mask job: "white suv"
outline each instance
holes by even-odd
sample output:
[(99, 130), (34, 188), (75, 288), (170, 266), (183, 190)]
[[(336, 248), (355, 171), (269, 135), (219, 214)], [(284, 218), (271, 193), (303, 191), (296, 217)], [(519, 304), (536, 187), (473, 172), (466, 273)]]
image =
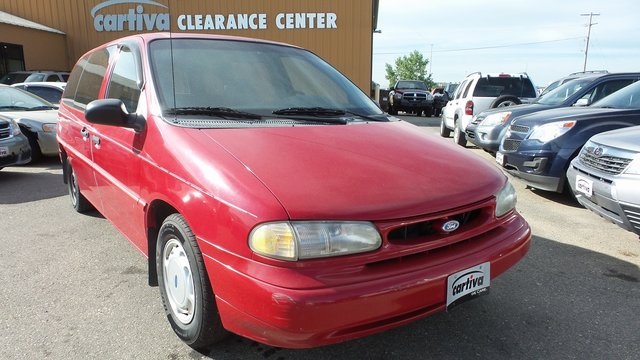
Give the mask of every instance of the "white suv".
[(461, 146), (466, 146), (465, 130), (474, 115), (491, 108), (500, 107), (532, 102), (537, 96), (534, 85), (526, 73), (510, 74), (487, 74), (483, 76), (479, 71), (467, 76), (458, 86), (454, 95), (443, 110), (441, 115), (440, 136), (449, 137), (451, 132), (454, 131), (454, 141)]

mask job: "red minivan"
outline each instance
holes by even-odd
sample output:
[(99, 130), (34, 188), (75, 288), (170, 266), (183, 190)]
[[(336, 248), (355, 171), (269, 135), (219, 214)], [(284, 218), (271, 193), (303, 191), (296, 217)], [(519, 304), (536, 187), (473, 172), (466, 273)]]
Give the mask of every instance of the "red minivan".
[(148, 258), (149, 284), (158, 285), (170, 325), (182, 340), (196, 349), (209, 346), (231, 332), (271, 345), (290, 348), (314, 347), (361, 337), (411, 322), (488, 292), (491, 280), (519, 261), (530, 247), (531, 228), (515, 209), (516, 195), (504, 174), (480, 158), (381, 111), (377, 105), (343, 75), (309, 51), (288, 45), (246, 38), (185, 34), (158, 33), (129, 36), (106, 44), (86, 53), (75, 65), (61, 101), (57, 134), (64, 174), (73, 207), (80, 212), (95, 208)]

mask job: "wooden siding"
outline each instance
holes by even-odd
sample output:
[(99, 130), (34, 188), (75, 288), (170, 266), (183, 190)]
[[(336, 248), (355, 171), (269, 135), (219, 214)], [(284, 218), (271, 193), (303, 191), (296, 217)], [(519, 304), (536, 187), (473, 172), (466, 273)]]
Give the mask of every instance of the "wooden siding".
[[(144, 13), (170, 13), (171, 31), (181, 31), (176, 27), (178, 14), (200, 15), (215, 14), (227, 15), (265, 13), (267, 28), (255, 30), (203, 30), (194, 32), (202, 32), (267, 39), (293, 44), (309, 49), (322, 57), (336, 67), (368, 94), (370, 90), (372, 53), (372, 0), (273, 0), (269, 1), (251, 0), (155, 0), (167, 8), (142, 3)], [(59, 30), (66, 33), (69, 69), (81, 55), (90, 49), (105, 42), (142, 31), (135, 31), (99, 32), (95, 30), (91, 11), (95, 6), (105, 2), (98, 0), (1, 0), (0, 10)], [(336, 29), (278, 29), (275, 22), (276, 16), (281, 13), (336, 13)], [(140, 4), (135, 3), (119, 4), (100, 9), (97, 14), (126, 14), (133, 8), (134, 13)]]

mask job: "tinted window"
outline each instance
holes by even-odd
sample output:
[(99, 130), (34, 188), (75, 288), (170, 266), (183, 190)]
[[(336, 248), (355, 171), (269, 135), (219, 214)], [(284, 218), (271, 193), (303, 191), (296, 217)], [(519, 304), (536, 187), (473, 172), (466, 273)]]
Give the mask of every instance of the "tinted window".
[(60, 81), (60, 77), (59, 79), (58, 75), (53, 74), (48, 76), (47, 75), (46, 81), (51, 82), (58, 82)]
[(54, 88), (38, 86), (27, 86), (25, 89), (23, 86), (23, 89), (44, 99), (52, 103), (59, 103), (62, 95), (62, 90)]
[(140, 95), (140, 90), (138, 87), (138, 81), (141, 79), (136, 61), (135, 54), (131, 52), (129, 48), (123, 47), (120, 52), (112, 73), (109, 83), (106, 97), (119, 99), (123, 101), (128, 112), (135, 112), (137, 107), (138, 102)]
[[(604, 107), (628, 109), (636, 109), (640, 108), (640, 81), (630, 80), (628, 81), (635, 81), (634, 83), (621, 89), (597, 102), (592, 105), (594, 107)], [(620, 85), (619, 81), (614, 85)]]
[(534, 98), (536, 97), (536, 93), (530, 80), (526, 78), (516, 77), (483, 77), (479, 79), (473, 95), (474, 97), (497, 97), (505, 95), (510, 95), (520, 97), (527, 97)]
[(616, 80), (608, 81), (598, 85), (592, 92), (591, 96), (589, 98), (589, 103), (593, 103), (621, 89), (626, 86), (631, 84), (634, 81), (630, 79), (625, 79), (621, 80)]

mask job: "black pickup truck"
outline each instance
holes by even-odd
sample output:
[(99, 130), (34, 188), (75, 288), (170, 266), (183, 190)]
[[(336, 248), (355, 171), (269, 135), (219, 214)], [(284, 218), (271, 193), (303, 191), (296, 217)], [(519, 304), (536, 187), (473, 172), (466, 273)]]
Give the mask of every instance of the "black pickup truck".
[(388, 113), (392, 115), (397, 115), (398, 111), (402, 111), (408, 113), (413, 113), (420, 117), (424, 111), (425, 116), (429, 117), (433, 114), (434, 102), (434, 97), (428, 89), (425, 83), (419, 80), (400, 80), (390, 89), (389, 98), (389, 102)]

